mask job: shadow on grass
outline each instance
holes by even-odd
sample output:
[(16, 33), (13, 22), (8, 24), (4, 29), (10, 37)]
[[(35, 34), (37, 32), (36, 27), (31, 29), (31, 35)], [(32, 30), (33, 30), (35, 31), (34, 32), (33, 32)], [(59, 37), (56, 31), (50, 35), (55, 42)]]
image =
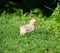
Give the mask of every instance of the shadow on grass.
[(23, 9), (23, 13), (30, 12), (30, 10), (32, 10), (34, 8), (38, 8), (42, 10), (43, 11), (43, 15), (46, 15), (48, 18), (52, 13), (54, 9), (55, 9), (57, 5), (57, 1), (54, 0), (52, 1), (45, 0), (47, 1), (43, 0), (39, 1), (41, 0), (35, 0), (37, 1), (33, 0), (33, 1), (28, 0), (30, 1), (25, 0), (27, 1), (23, 0), (19, 1), (21, 2), (17, 1), (15, 1), (11, 0), (13, 1), (7, 0), (9, 1), (0, 1), (2, 2), (0, 6), (2, 6), (0, 9), (0, 13), (2, 13), (4, 11), (11, 13), (13, 13), (17, 10), (15, 9)]

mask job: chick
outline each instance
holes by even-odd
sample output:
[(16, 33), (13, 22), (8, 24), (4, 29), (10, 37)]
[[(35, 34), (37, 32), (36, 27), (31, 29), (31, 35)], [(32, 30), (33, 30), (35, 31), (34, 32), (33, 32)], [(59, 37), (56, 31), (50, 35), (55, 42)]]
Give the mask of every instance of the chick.
[(35, 30), (35, 28), (36, 20), (33, 18), (32, 18), (29, 23), (20, 27), (20, 35), (23, 35), (27, 33), (27, 32), (31, 32)]

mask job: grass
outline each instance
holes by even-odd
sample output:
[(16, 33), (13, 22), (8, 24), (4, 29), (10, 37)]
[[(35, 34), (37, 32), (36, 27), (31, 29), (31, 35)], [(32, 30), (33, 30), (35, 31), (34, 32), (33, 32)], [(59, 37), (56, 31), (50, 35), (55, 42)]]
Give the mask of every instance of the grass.
[[(0, 53), (60, 53), (60, 17), (59, 19), (60, 15), (59, 16), (60, 12), (60, 6), (58, 6), (50, 17), (48, 19), (45, 15), (44, 17), (42, 13), (41, 13), (37, 15), (31, 13), (27, 14), (29, 13), (25, 13), (24, 15), (22, 10), (15, 12), (17, 13), (10, 14), (3, 12), (1, 16), (0, 17)], [(33, 17), (37, 20), (36, 29), (35, 31), (28, 33), (23, 36), (20, 36), (19, 32), (19, 28), (20, 26), (25, 24), (29, 22), (29, 20)]]

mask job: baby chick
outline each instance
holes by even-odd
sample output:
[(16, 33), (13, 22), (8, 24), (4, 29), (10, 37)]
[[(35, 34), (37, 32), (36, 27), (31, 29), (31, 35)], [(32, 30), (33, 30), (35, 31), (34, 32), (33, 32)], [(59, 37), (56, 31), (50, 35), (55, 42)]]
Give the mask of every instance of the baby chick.
[(27, 33), (27, 32), (31, 32), (35, 30), (35, 28), (36, 20), (33, 18), (32, 18), (29, 23), (20, 27), (20, 35), (23, 35)]

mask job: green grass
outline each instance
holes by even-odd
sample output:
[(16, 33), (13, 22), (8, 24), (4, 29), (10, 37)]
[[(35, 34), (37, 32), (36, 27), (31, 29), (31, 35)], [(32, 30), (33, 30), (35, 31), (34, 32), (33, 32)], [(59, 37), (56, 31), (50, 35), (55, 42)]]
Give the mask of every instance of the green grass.
[[(45, 15), (44, 17), (42, 13), (41, 13), (38, 15), (36, 15), (31, 13), (27, 14), (29, 13), (26, 13), (24, 15), (22, 10), (20, 11), (15, 12), (17, 13), (10, 14), (3, 12), (1, 16), (0, 17), (0, 53), (60, 53), (60, 17), (59, 19), (60, 15), (59, 16), (60, 12), (60, 6), (58, 6), (50, 17), (48, 19)], [(31, 18), (33, 18), (34, 17), (37, 21), (36, 26), (36, 30), (32, 32), (28, 33), (27, 32), (24, 36), (20, 36), (19, 32), (19, 28), (20, 26), (25, 24), (28, 23)]]

